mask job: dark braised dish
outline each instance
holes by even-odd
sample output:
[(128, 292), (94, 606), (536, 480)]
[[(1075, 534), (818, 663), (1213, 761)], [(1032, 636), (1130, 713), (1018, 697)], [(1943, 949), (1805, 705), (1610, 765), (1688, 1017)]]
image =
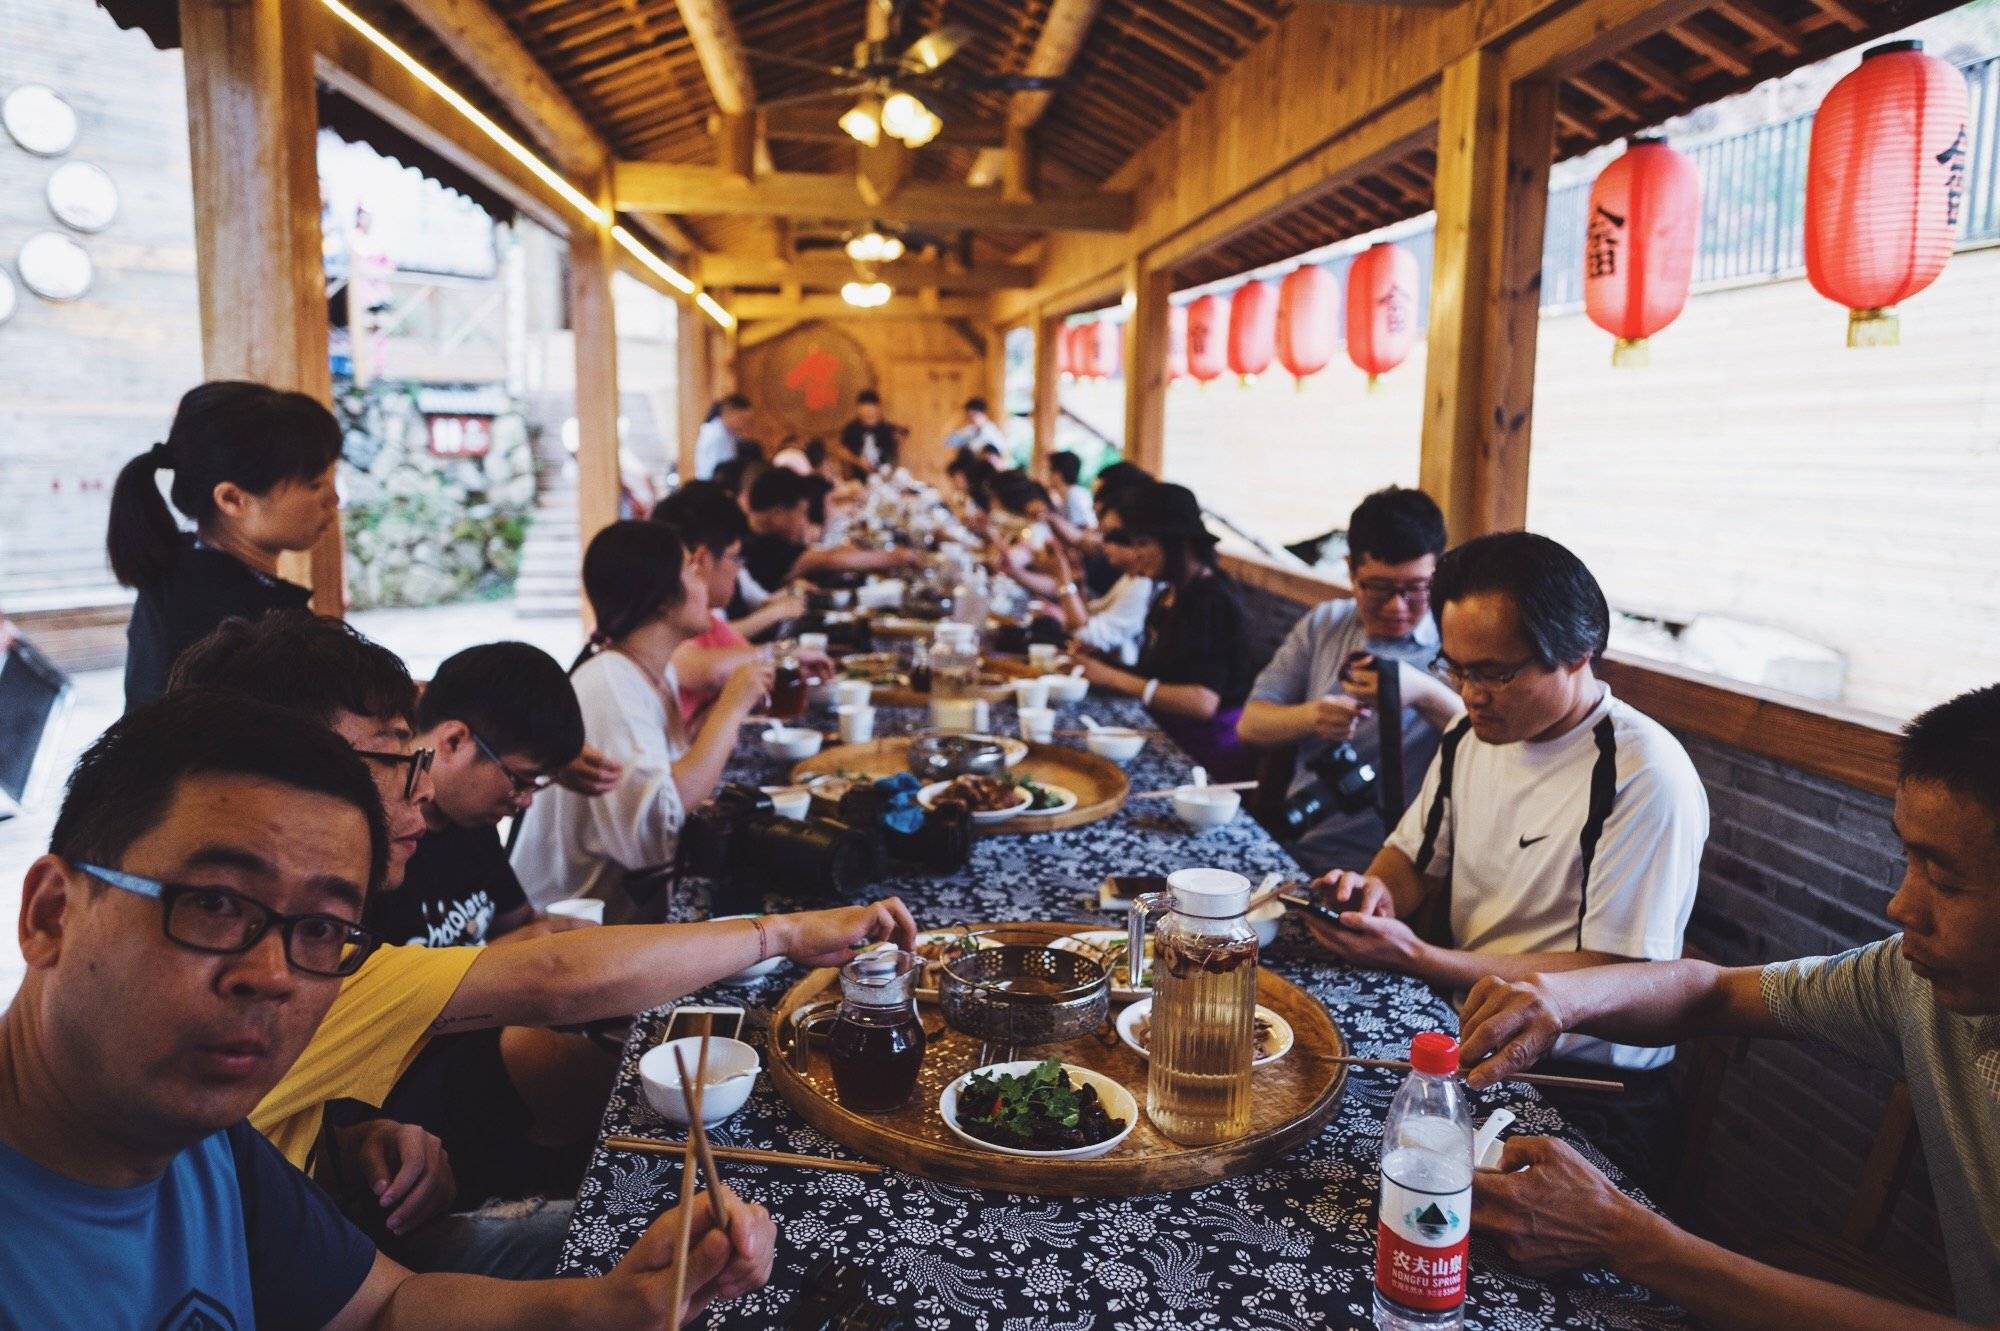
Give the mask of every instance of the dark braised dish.
[(1104, 1142), (1125, 1129), (1124, 1121), (1110, 1118), (1092, 1085), (1074, 1086), (1060, 1061), (1050, 1058), (1024, 1074), (974, 1074), (960, 1090), (957, 1101), (957, 1125), (969, 1135), (994, 1144), (1024, 1150), (1071, 1150)]

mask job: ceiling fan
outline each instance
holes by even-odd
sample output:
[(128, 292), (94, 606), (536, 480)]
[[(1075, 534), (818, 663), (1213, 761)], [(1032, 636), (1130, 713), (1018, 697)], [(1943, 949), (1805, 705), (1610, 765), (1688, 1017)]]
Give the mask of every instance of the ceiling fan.
[(842, 81), (839, 85), (761, 102), (762, 109), (853, 99), (852, 107), (839, 118), (840, 127), (858, 141), (872, 147), (884, 133), (914, 148), (929, 142), (943, 126), (934, 106), (940, 95), (986, 92), (1051, 91), (1061, 86), (1063, 77), (959, 72), (946, 68), (974, 36), (965, 25), (948, 23), (905, 42), (899, 40), (909, 0), (863, 0), (888, 10), (887, 40), (859, 42), (852, 65), (837, 65), (749, 47), (744, 52), (749, 59), (827, 75)]

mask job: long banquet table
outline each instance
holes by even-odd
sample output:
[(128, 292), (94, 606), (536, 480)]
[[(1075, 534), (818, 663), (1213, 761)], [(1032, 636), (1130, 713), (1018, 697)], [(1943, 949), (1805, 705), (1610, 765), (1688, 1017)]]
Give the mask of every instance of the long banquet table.
[[(1052, 1199), (949, 1186), (889, 1170), (881, 1178), (725, 1161), (722, 1174), (744, 1196), (768, 1207), (780, 1228), (778, 1255), (769, 1286), (706, 1314), (705, 1328), (782, 1327), (807, 1270), (829, 1253), (869, 1267), (868, 1293), (926, 1331), (1137, 1331), (1141, 1328), (1221, 1327), (1276, 1331), (1369, 1326), (1380, 1127), (1399, 1074), (1354, 1068), (1337, 1117), (1319, 1137), (1271, 1167), (1197, 1190), (1127, 1198)], [(1246, 816), (1197, 838), (1158, 800), (1132, 804), (1107, 820), (1074, 830), (981, 839), (966, 869), (944, 876), (904, 872), (872, 886), (862, 899), (899, 894), (923, 926), (1014, 919), (1100, 920), (1095, 887), (1108, 873), (1161, 873), (1198, 864), (1230, 868), (1255, 879), (1271, 870), (1298, 871), (1287, 852)], [(1689, 1325), (1686, 1315), (1641, 1288), (1600, 1271), (1547, 1281), (1513, 1272), (1483, 1240), (1474, 1239), (1466, 1325), (1478, 1328), (1640, 1328)], [(1404, 1058), (1412, 1034), (1457, 1027), (1448, 1003), (1410, 978), (1344, 968), (1315, 957), (1309, 938), (1291, 920), (1263, 962), (1321, 998), (1358, 1054)], [(558, 1270), (564, 1275), (600, 1274), (614, 1265), (650, 1220), (678, 1195), (679, 1157), (609, 1151), (600, 1143), (584, 1178)], [(850, 1155), (805, 1123), (771, 1087), (766, 1073), (744, 1111), (710, 1133), (716, 1143), (813, 1154)], [(635, 1070), (639, 1056), (658, 1042), (671, 1008), (635, 1020), (602, 1135), (680, 1136), (645, 1105)], [(746, 1037), (765, 1047), (769, 1012), (802, 972), (788, 965), (758, 982), (707, 988), (690, 1001), (742, 1004), (750, 1010)], [(1479, 1118), (1504, 1105), (1520, 1116), (1514, 1131), (1564, 1135), (1618, 1177), (1531, 1089), (1514, 1083), (1479, 1097)], [(1158, 734), (1127, 770), (1135, 792), (1184, 781), (1190, 761)], [(1075, 726), (1079, 709), (1107, 724), (1149, 725), (1136, 701), (1095, 699), (1063, 710), (1058, 725)], [(730, 766), (729, 780), (771, 784), (784, 774), (750, 739)], [(920, 708), (878, 708), (879, 733), (909, 732), (924, 723)], [(670, 918), (700, 918), (706, 913), (706, 885), (683, 883)], [(1012, 720), (1012, 707), (999, 706), (995, 722)]]

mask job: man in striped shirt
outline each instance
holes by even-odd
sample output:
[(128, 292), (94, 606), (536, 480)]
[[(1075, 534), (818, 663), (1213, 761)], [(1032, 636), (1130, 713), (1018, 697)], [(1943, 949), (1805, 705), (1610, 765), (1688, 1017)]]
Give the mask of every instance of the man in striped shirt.
[[(1461, 1050), (1472, 1086), (1485, 1086), (1538, 1060), (1566, 1030), (1632, 1043), (1664, 1044), (1696, 1034), (1822, 1040), (1908, 1083), (1936, 1199), (1960, 1318), (1988, 1325), (2000, 1320), (2000, 684), (1965, 694), (1914, 719), (1903, 734), (1894, 820), (1908, 858), (1905, 876), (1886, 912), (1902, 933), (1840, 955), (1733, 969), (1690, 960), (1610, 966), (1505, 981), (1489, 977), (1473, 989), (1463, 1012)], [(1549, 1138), (1509, 1141), (1501, 1173), (1480, 1175), (1474, 1221), (1528, 1271), (1605, 1266), (1650, 1285), (1716, 1326), (1809, 1326), (1828, 1331), (1896, 1326), (1906, 1331), (1963, 1324), (1758, 1263), (1686, 1233), (1616, 1191), (1572, 1149)]]

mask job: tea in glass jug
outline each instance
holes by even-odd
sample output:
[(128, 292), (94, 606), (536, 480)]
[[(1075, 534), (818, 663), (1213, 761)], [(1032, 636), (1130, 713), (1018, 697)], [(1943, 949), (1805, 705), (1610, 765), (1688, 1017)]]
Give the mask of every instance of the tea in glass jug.
[(883, 1113), (903, 1107), (914, 1092), (927, 1043), (915, 1001), (915, 987), (926, 963), (916, 954), (885, 947), (863, 954), (840, 969), (842, 1000), (828, 1034), (830, 1065), (841, 1104), (859, 1113)]
[(1249, 1130), (1258, 941), (1246, 918), (1252, 886), (1246, 877), (1226, 870), (1198, 868), (1169, 874), (1167, 892), (1142, 896), (1133, 903), (1127, 960), (1144, 957), (1146, 914), (1163, 908), (1169, 911), (1155, 926), (1150, 969), (1153, 995), (1150, 1019), (1147, 1114), (1165, 1136), (1186, 1145), (1210, 1144), (1245, 1135)]

